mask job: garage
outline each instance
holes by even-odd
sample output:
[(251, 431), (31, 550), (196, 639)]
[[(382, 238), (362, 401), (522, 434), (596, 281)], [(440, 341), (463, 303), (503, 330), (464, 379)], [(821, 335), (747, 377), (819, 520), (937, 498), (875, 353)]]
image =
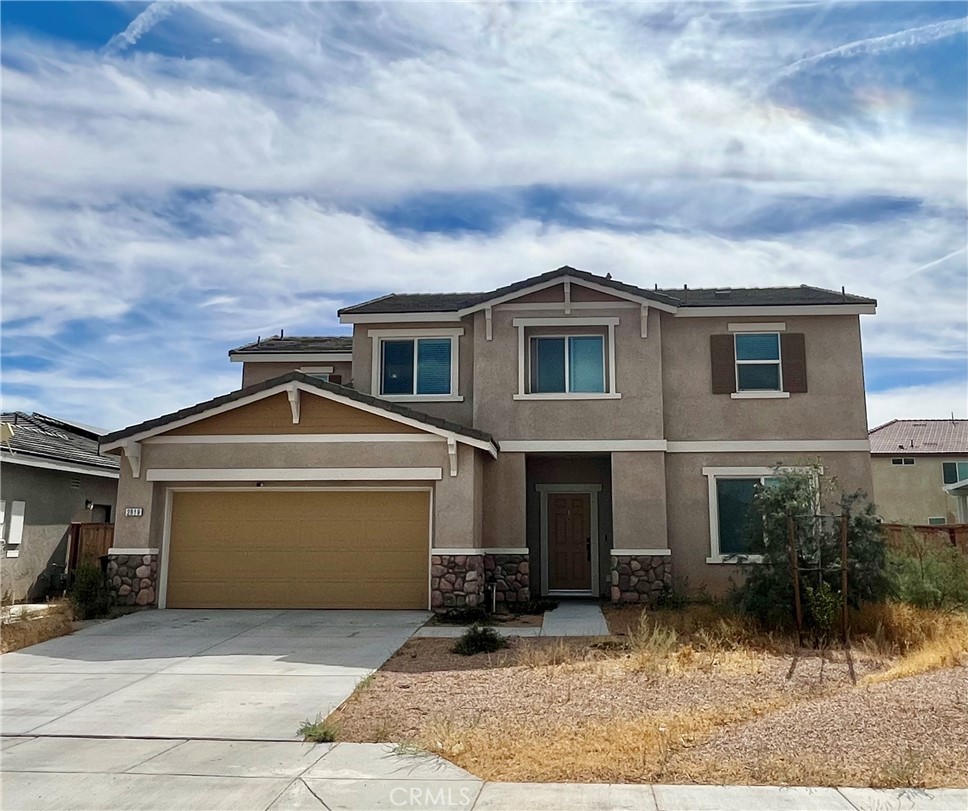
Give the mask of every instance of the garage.
[(316, 608), (426, 609), (428, 605), (430, 493), (429, 489), (315, 489), (283, 490), (249, 488), (226, 490), (172, 490), (167, 562), (167, 607), (175, 608)]

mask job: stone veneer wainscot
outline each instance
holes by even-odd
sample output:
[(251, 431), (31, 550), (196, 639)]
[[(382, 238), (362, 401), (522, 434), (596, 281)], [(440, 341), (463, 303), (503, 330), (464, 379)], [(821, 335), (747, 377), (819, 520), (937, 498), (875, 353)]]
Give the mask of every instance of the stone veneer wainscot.
[(671, 557), (663, 555), (611, 555), (611, 599), (613, 603), (623, 603), (655, 605), (662, 594), (672, 589), (673, 583)]
[(117, 604), (128, 606), (149, 606), (155, 604), (157, 592), (158, 554), (110, 554), (108, 558), (106, 573)]

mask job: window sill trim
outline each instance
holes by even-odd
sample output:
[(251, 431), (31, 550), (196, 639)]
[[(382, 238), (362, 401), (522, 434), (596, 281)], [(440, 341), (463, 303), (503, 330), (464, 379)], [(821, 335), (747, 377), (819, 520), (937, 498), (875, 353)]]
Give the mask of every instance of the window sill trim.
[(719, 555), (706, 558), (706, 564), (725, 565), (759, 564), (763, 562), (763, 555), (757, 555), (733, 556), (731, 555)]
[(593, 400), (620, 399), (622, 395), (619, 393), (605, 392), (607, 393), (557, 393), (535, 394), (513, 394), (513, 400), (546, 400), (550, 401), (573, 400)]
[(790, 392), (782, 391), (742, 391), (738, 392), (732, 392), (730, 395), (732, 399), (786, 399), (790, 398)]
[(424, 403), (443, 402), (463, 402), (465, 397), (458, 395), (390, 395), (382, 394), (378, 396), (382, 399), (393, 402), (420, 402)]

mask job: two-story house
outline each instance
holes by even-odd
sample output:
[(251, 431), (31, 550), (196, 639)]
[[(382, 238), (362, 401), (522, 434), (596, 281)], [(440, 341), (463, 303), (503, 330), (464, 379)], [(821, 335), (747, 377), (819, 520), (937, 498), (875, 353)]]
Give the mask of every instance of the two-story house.
[(351, 338), (271, 338), (233, 350), (230, 357), (243, 365), (243, 389), (103, 437), (103, 450), (123, 455), (116, 548), (110, 569), (116, 585), (128, 580), (163, 607), (335, 607), (434, 608), (479, 604), (488, 594), (511, 604), (539, 594), (602, 597), (625, 602), (651, 601), (678, 576), (694, 588), (722, 591), (737, 570), (730, 556), (748, 551), (743, 529), (754, 486), (781, 466), (820, 464), (847, 489), (871, 487), (859, 316), (875, 312), (875, 300), (811, 287), (736, 289), (646, 289), (566, 267), (486, 293), (390, 295), (340, 310), (340, 321), (353, 327)]

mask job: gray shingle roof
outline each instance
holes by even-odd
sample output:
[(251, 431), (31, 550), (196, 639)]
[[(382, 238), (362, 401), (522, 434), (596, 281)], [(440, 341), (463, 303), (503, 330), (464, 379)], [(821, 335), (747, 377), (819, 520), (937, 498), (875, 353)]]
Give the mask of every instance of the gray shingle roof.
[(927, 419), (923, 420), (894, 420), (871, 430), (869, 434), (872, 454), (915, 456), (919, 455), (957, 454), (968, 456), (968, 420), (958, 419)]
[(564, 267), (487, 292), (447, 293), (415, 293), (391, 294), (339, 310), (339, 314), (452, 312), (486, 302), (559, 277), (570, 276), (640, 297), (679, 307), (728, 306), (788, 306), (830, 304), (877, 304), (873, 299), (805, 285), (794, 287), (670, 289), (647, 289), (569, 267)]
[(98, 433), (37, 413), (12, 412), (0, 415), (0, 421), (13, 425), (13, 435), (1, 448), (12, 455), (63, 462), (96, 468), (117, 470), (120, 461), (115, 457), (98, 454)]
[(344, 336), (302, 336), (284, 337), (274, 336), (235, 348), (229, 351), (229, 355), (241, 353), (253, 353), (266, 354), (304, 352), (308, 353), (345, 352), (352, 352), (352, 335)]
[(280, 376), (212, 399), (105, 435), (101, 437), (102, 445), (172, 423), (185, 418), (198, 415), (212, 409), (277, 386), (294, 381), (337, 394), (352, 400), (376, 407), (382, 410), (457, 434), (493, 444), (496, 450), (498, 445), (488, 433), (412, 409), (401, 404), (363, 393), (348, 387), (322, 380), (317, 377), (293, 371)]

